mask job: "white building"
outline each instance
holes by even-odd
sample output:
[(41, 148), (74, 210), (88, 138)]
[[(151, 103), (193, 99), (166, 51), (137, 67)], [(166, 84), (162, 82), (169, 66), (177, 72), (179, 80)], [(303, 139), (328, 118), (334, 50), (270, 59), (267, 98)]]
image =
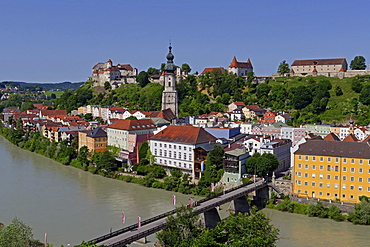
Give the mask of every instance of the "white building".
[(131, 120), (127, 120), (119, 119), (112, 124), (107, 127), (107, 135), (108, 141), (107, 145), (117, 147), (121, 149), (128, 150), (129, 138), (129, 134), (143, 135), (148, 134), (152, 134), (156, 129), (156, 127), (151, 119)]
[(155, 157), (155, 163), (164, 167), (167, 171), (171, 168), (179, 168), (184, 173), (190, 174), (194, 179), (194, 149), (208, 144), (208, 143), (216, 141), (216, 138), (200, 127), (188, 126), (171, 125), (149, 138), (150, 151)]

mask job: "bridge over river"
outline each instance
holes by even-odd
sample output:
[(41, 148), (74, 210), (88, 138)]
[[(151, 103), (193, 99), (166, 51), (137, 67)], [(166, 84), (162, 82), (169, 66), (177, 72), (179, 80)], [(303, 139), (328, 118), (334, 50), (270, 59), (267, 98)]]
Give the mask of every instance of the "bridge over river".
[[(268, 186), (272, 186), (263, 181), (241, 185), (213, 196), (202, 199), (198, 201), (194, 201), (192, 205), (196, 213), (202, 214), (204, 223), (208, 227), (213, 227), (220, 219), (216, 207), (224, 204), (228, 202), (233, 202), (230, 206), (230, 210), (237, 212), (246, 212), (250, 209), (245, 197), (244, 196), (256, 190), (256, 197), (265, 198), (268, 196)], [(90, 242), (95, 242), (97, 245), (101, 245), (113, 247), (122, 247), (133, 242), (144, 238), (166, 227), (166, 220), (168, 215), (175, 214), (176, 210), (173, 210), (146, 220), (141, 222), (141, 226), (139, 229), (137, 223), (121, 229), (89, 241)]]

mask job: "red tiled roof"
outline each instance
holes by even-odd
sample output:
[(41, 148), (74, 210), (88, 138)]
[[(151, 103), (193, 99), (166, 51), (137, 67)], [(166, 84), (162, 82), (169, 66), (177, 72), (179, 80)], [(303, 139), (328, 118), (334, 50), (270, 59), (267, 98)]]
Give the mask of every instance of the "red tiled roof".
[(343, 138), (343, 142), (358, 142), (359, 141), (354, 134), (349, 134), (344, 140)]
[(206, 143), (212, 141), (216, 141), (216, 138), (200, 127), (189, 126), (189, 125), (184, 126), (174, 125), (170, 125), (165, 129), (150, 138), (150, 140), (154, 140), (170, 142), (179, 143), (195, 144), (199, 144)]
[(136, 130), (151, 129), (155, 129), (156, 127), (151, 119), (130, 120), (129, 120), (119, 119), (120, 120), (116, 120), (115, 122), (108, 126), (108, 128), (126, 130)]
[(292, 66), (297, 66), (314, 65), (331, 65), (333, 64), (340, 65), (347, 60), (344, 58), (335, 58), (333, 59), (315, 59), (299, 60), (295, 60), (292, 64)]
[(221, 70), (221, 72), (223, 72), (226, 70), (222, 67), (218, 67), (214, 68), (205, 68), (201, 74), (206, 74), (207, 72), (211, 73), (215, 70)]
[(42, 117), (43, 116), (58, 115), (67, 115), (67, 114), (66, 110), (41, 110)]
[(122, 64), (117, 64), (117, 66), (115, 66), (119, 69), (132, 70), (133, 70), (132, 66), (130, 64), (126, 64), (120, 65)]
[(231, 68), (235, 67), (236, 68), (244, 68), (253, 69), (253, 67), (249, 58), (247, 62), (238, 62), (235, 56), (234, 57), (232, 61), (229, 66)]
[(238, 102), (233, 102), (235, 105), (240, 106), (245, 106), (244, 102), (240, 101), (236, 101)]
[(333, 134), (335, 133), (331, 133), (327, 135), (323, 140), (332, 141), (340, 141), (340, 140), (337, 135)]
[(249, 109), (259, 109), (260, 107), (256, 105), (246, 105), (245, 107)]

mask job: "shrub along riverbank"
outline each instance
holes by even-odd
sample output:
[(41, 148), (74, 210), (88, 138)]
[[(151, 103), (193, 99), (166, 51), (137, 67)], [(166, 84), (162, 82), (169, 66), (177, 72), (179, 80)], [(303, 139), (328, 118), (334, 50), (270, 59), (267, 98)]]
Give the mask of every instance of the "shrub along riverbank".
[(360, 203), (355, 205), (355, 211), (347, 214), (343, 214), (337, 206), (333, 205), (328, 207), (321, 202), (313, 203), (307, 204), (309, 205), (293, 202), (292, 203), (288, 195), (280, 203), (276, 204), (277, 200), (276, 194), (273, 194), (271, 199), (266, 206), (268, 208), (276, 209), (280, 211), (292, 213), (302, 214), (311, 217), (327, 218), (332, 219), (336, 221), (349, 221), (355, 224), (370, 225), (370, 203), (368, 197), (362, 197)]

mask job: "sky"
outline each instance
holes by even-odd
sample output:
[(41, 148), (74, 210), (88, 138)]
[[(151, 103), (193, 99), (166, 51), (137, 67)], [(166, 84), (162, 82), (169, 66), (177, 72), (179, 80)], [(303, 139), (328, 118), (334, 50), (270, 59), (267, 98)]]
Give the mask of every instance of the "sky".
[(285, 59), (290, 65), (295, 59), (326, 58), (346, 58), (348, 63), (357, 55), (361, 55), (370, 60), (370, 44), (369, 19), (370, 1), (318, 0), (303, 1), (295, 0), (266, 0), (260, 1), (240, 0), (228, 1), (214, 0), (210, 1), (188, 0), (183, 1), (171, 0), (154, 1), (150, 0), (58, 0), (0, 0), (0, 81), (51, 82), (61, 82), (65, 81), (78, 82), (86, 81), (94, 64), (111, 59), (114, 64), (129, 64), (141, 71), (145, 71), (150, 67), (159, 68), (161, 63), (165, 63), (170, 39), (172, 44), (175, 64), (179, 66), (187, 62), (192, 69), (191, 73), (199, 72), (208, 67), (228, 67), (234, 56), (240, 61), (245, 62), (250, 58), (256, 75), (264, 76), (276, 73), (279, 63)]

